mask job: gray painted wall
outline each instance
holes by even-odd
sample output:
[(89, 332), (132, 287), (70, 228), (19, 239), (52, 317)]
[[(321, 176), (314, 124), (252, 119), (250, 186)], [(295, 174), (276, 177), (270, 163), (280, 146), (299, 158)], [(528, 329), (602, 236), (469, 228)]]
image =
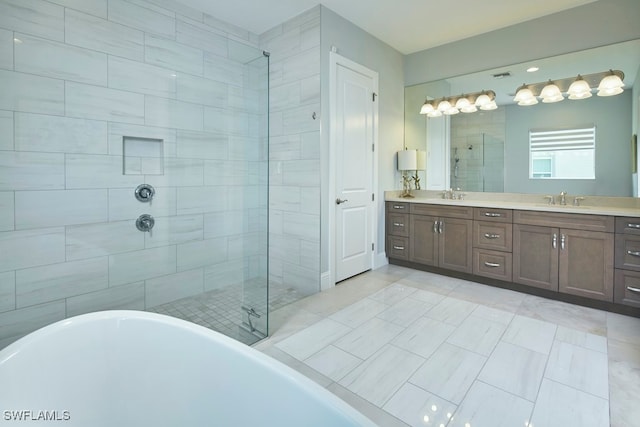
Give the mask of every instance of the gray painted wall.
[[(571, 195), (589, 195), (630, 196), (632, 192), (631, 183), (631, 162), (629, 158), (632, 123), (630, 114), (632, 97), (631, 91), (625, 91), (623, 94), (611, 97), (602, 97), (594, 96), (586, 100), (576, 101), (567, 100), (553, 104), (539, 104), (527, 107), (512, 105), (506, 106), (505, 181), (505, 192), (516, 192), (557, 194), (561, 191), (566, 191)], [(528, 133), (530, 129), (548, 129), (574, 127), (579, 127), (592, 124), (596, 125), (596, 180), (535, 180), (529, 179)]]
[(402, 54), (329, 9), (321, 7), (321, 97), (322, 101), (321, 148), (321, 186), (322, 190), (321, 201), (322, 206), (321, 219), (321, 272), (328, 272), (328, 216), (334, 205), (328, 199), (328, 162), (329, 134), (328, 130), (329, 116), (329, 54), (331, 46), (335, 46), (339, 54), (370, 69), (379, 73), (379, 139), (378, 150), (379, 166), (378, 185), (376, 196), (379, 222), (376, 253), (380, 254), (384, 252), (384, 191), (395, 188), (393, 184), (400, 179), (395, 169), (395, 152), (401, 149), (403, 144), (404, 109), (403, 58)]

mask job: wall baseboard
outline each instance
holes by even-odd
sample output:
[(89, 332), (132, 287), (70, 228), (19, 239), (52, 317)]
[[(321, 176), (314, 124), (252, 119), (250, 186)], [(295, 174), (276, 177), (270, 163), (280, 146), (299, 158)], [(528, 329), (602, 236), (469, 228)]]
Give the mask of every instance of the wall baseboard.
[(375, 255), (373, 269), (376, 269), (386, 265), (389, 263), (386, 254), (386, 252), (382, 252)]
[(321, 292), (329, 289), (335, 286), (335, 284), (331, 282), (331, 276), (330, 271), (328, 271), (321, 273), (320, 288)]

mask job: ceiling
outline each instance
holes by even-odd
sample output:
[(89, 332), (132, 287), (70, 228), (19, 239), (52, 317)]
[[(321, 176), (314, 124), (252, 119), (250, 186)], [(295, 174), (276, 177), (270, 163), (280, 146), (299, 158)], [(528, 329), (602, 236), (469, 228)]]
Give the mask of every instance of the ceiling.
[[(477, 35), (596, 1), (596, 0), (460, 0), (453, 1), (433, 0), (323, 0), (322, 4), (404, 54), (408, 54)], [(183, 4), (204, 12), (259, 35), (318, 4), (317, 0), (180, 0)]]

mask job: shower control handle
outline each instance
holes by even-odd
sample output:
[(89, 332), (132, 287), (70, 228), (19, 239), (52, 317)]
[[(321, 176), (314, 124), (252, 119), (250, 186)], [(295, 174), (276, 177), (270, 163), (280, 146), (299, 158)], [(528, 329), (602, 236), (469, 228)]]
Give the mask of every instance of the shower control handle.
[(148, 214), (142, 214), (137, 218), (136, 222), (136, 226), (139, 231), (152, 233), (152, 230), (155, 224), (155, 220), (154, 220), (153, 216), (152, 216)]
[(135, 190), (135, 196), (138, 201), (143, 202), (151, 202), (155, 194), (155, 188), (149, 184), (140, 184)]

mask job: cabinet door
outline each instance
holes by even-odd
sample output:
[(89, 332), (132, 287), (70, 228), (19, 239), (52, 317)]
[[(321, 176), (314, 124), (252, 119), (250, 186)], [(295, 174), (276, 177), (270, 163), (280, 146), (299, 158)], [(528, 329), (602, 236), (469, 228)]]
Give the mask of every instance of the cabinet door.
[(565, 229), (560, 229), (560, 238), (559, 242), (560, 250), (559, 290), (562, 292), (607, 301), (613, 301), (613, 292), (614, 270), (613, 266), (614, 252), (614, 238), (612, 233), (608, 233)]
[(437, 226), (438, 218), (432, 216), (414, 215), (410, 215), (410, 223), (411, 237), (409, 243), (409, 260), (428, 265), (437, 266), (438, 262), (438, 253), (437, 248), (439, 235)]
[(441, 218), (442, 223), (441, 232), (439, 239), (439, 266), (447, 269), (470, 273), (473, 271), (472, 247), (473, 233), (473, 220), (463, 219)]
[(556, 228), (537, 226), (513, 224), (513, 282), (545, 289), (558, 291), (558, 262), (559, 230)]

